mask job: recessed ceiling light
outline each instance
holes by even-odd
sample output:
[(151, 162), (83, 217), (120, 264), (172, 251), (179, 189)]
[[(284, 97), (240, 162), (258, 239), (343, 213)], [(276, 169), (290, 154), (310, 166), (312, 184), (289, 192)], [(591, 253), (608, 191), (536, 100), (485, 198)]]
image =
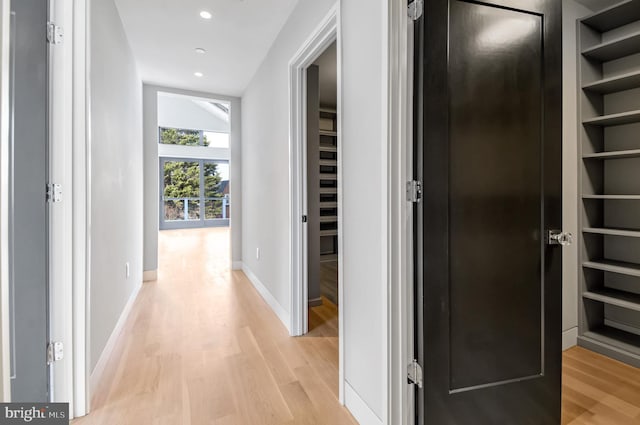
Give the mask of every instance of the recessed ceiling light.
[(201, 54), (205, 54), (206, 52), (207, 51), (203, 48), (197, 48), (195, 49), (196, 53)]
[(203, 77), (204, 74), (201, 72), (196, 72), (193, 74), (197, 77)]
[(206, 11), (201, 11), (200, 13), (200, 17), (208, 20), (212, 18), (212, 14), (210, 12)]

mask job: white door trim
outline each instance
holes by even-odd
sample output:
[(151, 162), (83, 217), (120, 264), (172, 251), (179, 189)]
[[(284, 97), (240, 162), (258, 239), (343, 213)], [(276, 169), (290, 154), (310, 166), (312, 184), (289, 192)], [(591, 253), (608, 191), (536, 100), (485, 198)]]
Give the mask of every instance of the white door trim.
[(11, 399), (10, 363), (9, 284), (9, 269), (8, 251), (9, 241), (8, 237), (9, 223), (8, 195), (9, 191), (9, 110), (10, 106), (9, 93), (10, 43), (10, 0), (0, 0), (0, 45), (0, 400), (8, 403)]
[(65, 347), (63, 359), (52, 364), (50, 372), (51, 379), (50, 400), (56, 402), (70, 402), (70, 412), (74, 411), (73, 387), (74, 379), (74, 357), (73, 322), (83, 318), (73, 318), (73, 232), (74, 228), (73, 211), (73, 172), (72, 174), (74, 127), (73, 116), (74, 90), (73, 62), (74, 44), (74, 0), (50, 0), (50, 21), (63, 28), (65, 35), (61, 44), (49, 44), (49, 84), (49, 182), (63, 185), (62, 202), (49, 204), (49, 273), (50, 341), (58, 341), (63, 343)]
[(387, 136), (388, 186), (387, 218), (388, 228), (388, 273), (387, 308), (389, 312), (387, 326), (387, 407), (386, 424), (414, 425), (414, 395), (413, 386), (407, 384), (406, 367), (413, 358), (413, 239), (413, 205), (406, 199), (406, 183), (413, 178), (412, 162), (413, 158), (412, 128), (413, 106), (413, 45), (411, 37), (413, 33), (413, 24), (408, 18), (407, 10), (408, 4), (406, 0), (399, 2), (388, 1), (388, 55), (385, 68), (388, 84), (388, 132)]
[(90, 49), (89, 34), (90, 0), (73, 0), (73, 14), (72, 18), (73, 30), (73, 114), (73, 156), (72, 177), (73, 215), (72, 234), (73, 239), (72, 300), (73, 322), (72, 326), (73, 356), (73, 380), (72, 385), (73, 417), (79, 417), (88, 414), (90, 409), (90, 388), (89, 381), (90, 373), (89, 350), (89, 312), (91, 236), (90, 232), (91, 174), (90, 101), (89, 69)]
[[(290, 137), (289, 141), (290, 163), (289, 175), (290, 187), (290, 216), (291, 230), (290, 253), (291, 288), (290, 296), (291, 314), (290, 333), (294, 336), (304, 335), (308, 330), (308, 262), (306, 246), (307, 242), (307, 226), (302, 223), (302, 216), (307, 215), (306, 146), (306, 84), (305, 71), (326, 49), (332, 42), (337, 41), (338, 95), (337, 99), (338, 131), (338, 203), (342, 203), (341, 122), (341, 49), (339, 25), (339, 11), (340, 5), (338, 1), (304, 43), (289, 62), (290, 102)], [(343, 321), (339, 320), (339, 391), (341, 404), (344, 399), (344, 342)], [(338, 287), (338, 297), (342, 299), (343, 270), (342, 245), (343, 234), (342, 227), (342, 210), (338, 208), (338, 262), (339, 266)], [(344, 317), (343, 312), (344, 303), (339, 302), (339, 317)]]

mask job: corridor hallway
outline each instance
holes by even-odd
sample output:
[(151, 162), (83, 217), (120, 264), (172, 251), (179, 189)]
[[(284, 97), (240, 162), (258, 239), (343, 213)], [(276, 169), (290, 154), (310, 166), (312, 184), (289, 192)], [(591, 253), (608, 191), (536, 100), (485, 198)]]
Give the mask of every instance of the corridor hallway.
[(146, 282), (141, 289), (92, 400), (92, 409), (89, 415), (72, 423), (79, 425), (182, 425), (195, 424), (236, 425), (281, 424), (357, 424), (338, 400), (338, 352), (337, 325), (329, 307), (311, 315), (314, 330), (306, 337), (292, 338), (242, 272), (229, 270), (229, 232), (227, 228), (207, 228), (159, 232), (159, 270), (157, 282)]

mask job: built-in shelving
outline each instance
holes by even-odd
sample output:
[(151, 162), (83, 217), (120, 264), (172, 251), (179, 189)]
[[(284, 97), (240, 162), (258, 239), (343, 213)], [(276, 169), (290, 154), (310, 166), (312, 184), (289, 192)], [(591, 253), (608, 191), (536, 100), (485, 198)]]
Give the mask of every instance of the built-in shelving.
[(588, 233), (605, 235), (616, 236), (629, 237), (640, 238), (640, 230), (621, 229), (607, 228), (584, 228), (582, 232)]
[(329, 167), (333, 166), (333, 167), (337, 166), (337, 160), (322, 159), (319, 161), (319, 165), (322, 166), (329, 166)]
[(321, 230), (320, 232), (320, 236), (337, 236), (338, 234), (338, 230), (336, 229), (333, 229), (329, 230)]
[(640, 277), (640, 265), (634, 263), (630, 263), (621, 261), (607, 260), (596, 260), (594, 261), (586, 261), (583, 263), (583, 267), (591, 269), (620, 274), (631, 276)]
[(319, 111), (319, 139), (319, 143), (320, 187), (320, 195), (329, 199), (321, 199), (320, 206), (320, 220), (321, 252), (321, 262), (337, 261), (338, 245), (337, 240), (338, 230), (338, 176), (337, 172), (338, 156), (337, 133), (337, 118), (336, 109), (321, 107)]
[(324, 130), (320, 130), (320, 135), (322, 136), (337, 137), (337, 132), (335, 131)]
[(584, 119), (583, 124), (606, 127), (609, 126), (614, 126), (627, 124), (636, 123), (640, 122), (640, 110), (635, 110), (633, 111), (613, 114), (601, 116), (593, 118)]
[(590, 92), (602, 94), (610, 94), (640, 87), (640, 72), (632, 72), (613, 77), (608, 78), (584, 85), (583, 90)]
[(620, 356), (620, 353), (610, 353), (610, 357), (618, 358), (623, 357), (625, 361), (638, 366), (640, 353), (640, 335), (635, 334), (611, 327), (602, 325), (603, 326), (596, 327), (592, 330), (584, 333), (582, 337), (592, 341), (604, 345), (600, 348), (606, 349), (611, 347), (615, 350), (623, 350), (634, 356), (631, 358), (624, 356)]
[(580, 112), (579, 121), (583, 127), (580, 132), (579, 175), (581, 205), (579, 242), (581, 269), (580, 275), (579, 344), (585, 347), (617, 359), (640, 367), (640, 140), (636, 126), (640, 121), (640, 103), (637, 98), (640, 87), (640, 62), (636, 54), (640, 53), (640, 0), (626, 0), (578, 21), (578, 43), (581, 53), (578, 82), (580, 90)]
[(582, 197), (583, 199), (604, 200), (640, 200), (640, 195), (583, 195)]
[(611, 30), (640, 20), (640, 5), (636, 2), (632, 0), (628, 0), (606, 8), (599, 12), (582, 19), (582, 23), (601, 33), (606, 32)]
[(640, 295), (619, 290), (607, 288), (603, 288), (590, 291), (587, 291), (582, 294), (584, 298), (605, 303), (606, 304), (628, 309), (636, 311), (640, 311)]
[(601, 152), (595, 153), (583, 154), (583, 158), (590, 159), (622, 159), (629, 158), (640, 157), (640, 149), (636, 149), (632, 150), (615, 151), (605, 152)]
[(636, 32), (631, 34), (608, 41), (582, 51), (583, 56), (587, 58), (605, 62), (623, 58), (623, 57), (635, 54), (640, 52), (640, 32)]
[(333, 180), (337, 181), (337, 174), (333, 173), (320, 173), (320, 180)]

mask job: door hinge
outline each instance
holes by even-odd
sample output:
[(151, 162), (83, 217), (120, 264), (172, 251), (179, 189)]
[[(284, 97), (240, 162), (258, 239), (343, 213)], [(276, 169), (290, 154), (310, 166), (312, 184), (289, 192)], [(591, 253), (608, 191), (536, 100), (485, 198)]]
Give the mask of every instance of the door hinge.
[(49, 203), (57, 203), (62, 201), (62, 186), (59, 184), (50, 183), (46, 185), (46, 201)]
[(419, 388), (423, 388), (423, 369), (415, 359), (408, 365), (407, 374), (408, 382), (415, 385)]
[(64, 32), (62, 27), (58, 26), (54, 23), (47, 23), (47, 39), (48, 43), (56, 45), (62, 43), (63, 41)]
[(308, 221), (308, 217), (307, 215), (303, 215), (302, 217), (302, 221), (303, 223), (307, 223)]
[(413, 180), (408, 182), (407, 183), (407, 201), (411, 202), (416, 203), (420, 202), (422, 198), (422, 183), (419, 181)]
[(64, 348), (62, 342), (50, 342), (47, 346), (47, 364), (49, 365), (55, 362), (63, 359), (64, 355)]
[(408, 17), (414, 21), (416, 21), (422, 17), (424, 12), (424, 0), (415, 0), (408, 4)]

